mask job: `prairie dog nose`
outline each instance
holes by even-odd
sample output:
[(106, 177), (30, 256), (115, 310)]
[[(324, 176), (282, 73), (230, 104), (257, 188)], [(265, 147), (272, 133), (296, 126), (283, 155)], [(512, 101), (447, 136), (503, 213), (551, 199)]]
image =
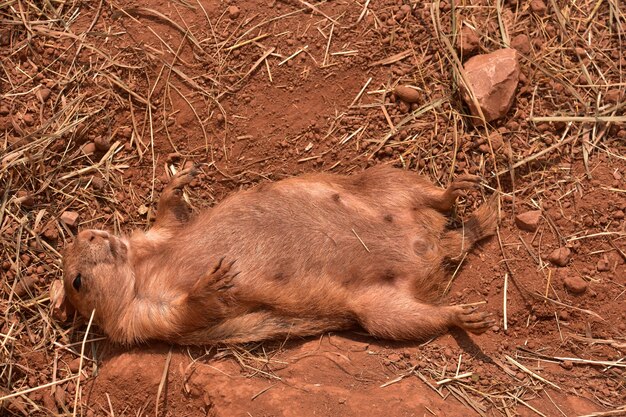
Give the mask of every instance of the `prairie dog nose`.
[(108, 239), (109, 235), (107, 232), (98, 230), (87, 230), (80, 232), (77, 237), (81, 240), (86, 240), (84, 241), (92, 242), (96, 240), (98, 238), (104, 239)]

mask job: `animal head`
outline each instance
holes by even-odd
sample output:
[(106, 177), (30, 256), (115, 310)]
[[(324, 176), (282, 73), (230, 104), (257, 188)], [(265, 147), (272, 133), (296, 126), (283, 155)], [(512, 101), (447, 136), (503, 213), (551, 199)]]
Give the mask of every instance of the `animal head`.
[(71, 244), (65, 249), (63, 257), (63, 280), (65, 296), (74, 307), (85, 317), (89, 318), (95, 308), (95, 321), (102, 326), (107, 327), (102, 318), (115, 317), (126, 300), (132, 293), (134, 286), (134, 276), (132, 267), (129, 261), (129, 249), (128, 242), (104, 231), (96, 230), (86, 230), (79, 233)]

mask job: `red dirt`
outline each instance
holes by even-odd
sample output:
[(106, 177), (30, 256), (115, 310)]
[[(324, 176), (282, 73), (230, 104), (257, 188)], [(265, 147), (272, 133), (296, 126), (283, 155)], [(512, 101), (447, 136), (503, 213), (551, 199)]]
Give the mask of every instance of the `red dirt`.
[[(472, 127), (456, 89), (447, 47), (438, 40), (428, 4), (412, 2), (409, 14), (401, 1), (366, 2), (368, 12), (359, 20), (364, 4), (337, 0), (316, 6), (336, 24), (298, 0), (283, 0), (269, 5), (237, 1), (238, 15), (223, 2), (192, 3), (152, 1), (146, 9), (133, 9), (135, 2), (83, 4), (69, 31), (78, 35), (89, 29), (89, 46), (77, 52), (74, 38), (37, 32), (29, 42), (25, 31), (9, 32), (11, 43), (0, 43), (8, 52), (0, 87), (0, 131), (4, 132), (0, 196), (32, 196), (0, 220), (4, 242), (25, 240), (18, 251), (7, 243), (3, 249), (3, 324), (0, 339), (14, 350), (3, 352), (1, 394), (18, 392), (76, 375), (85, 326), (51, 323), (46, 310), (48, 286), (59, 274), (57, 253), (75, 231), (57, 220), (65, 209), (80, 212), (79, 228), (96, 227), (126, 231), (149, 226), (160, 188), (167, 180), (164, 166), (200, 162), (203, 172), (188, 188), (194, 207), (212, 206), (235, 190), (313, 170), (346, 173), (384, 162), (423, 173), (444, 187), (453, 175), (466, 172), (482, 174), (490, 187), (503, 191), (500, 236), (484, 242), (463, 261), (449, 290), (449, 303), (485, 302), (500, 322), (489, 333), (476, 337), (455, 331), (424, 344), (402, 344), (374, 339), (357, 331), (243, 347), (169, 347), (158, 343), (129, 348), (114, 346), (101, 339), (86, 344), (78, 412), (82, 415), (153, 415), (157, 402), (159, 415), (341, 416), (486, 415), (581, 415), (616, 409), (626, 403), (626, 308), (625, 214), (626, 210), (626, 128), (623, 123), (531, 122), (529, 116), (592, 115), (593, 110), (617, 106), (612, 115), (624, 114), (615, 85), (622, 85), (623, 41), (593, 27), (598, 49), (617, 43), (618, 54), (589, 48), (599, 72), (586, 60), (591, 83), (580, 74), (578, 54), (558, 52), (557, 44), (572, 50), (574, 41), (560, 37), (559, 19), (551, 7), (543, 18), (522, 2), (506, 1), (503, 15), (511, 38), (524, 33), (530, 35), (529, 59), (521, 59), (523, 76), (514, 105), (505, 119), (494, 122), (488, 133), (481, 127)], [(75, 379), (19, 396), (0, 405), (8, 415), (53, 415), (73, 412), (76, 387)], [(495, 8), (478, 1), (474, 7), (460, 7), (458, 20), (476, 26), (482, 52), (497, 50), (500, 37)], [(410, 107), (389, 94), (395, 84), (419, 86), (423, 101)], [(523, 232), (514, 224), (515, 213), (540, 209), (543, 215), (536, 232)], [(572, 258), (564, 268), (547, 261), (552, 250), (567, 246)], [(459, 216), (471, 211), (483, 198), (475, 191), (459, 203)], [(588, 286), (582, 294), (574, 295), (563, 286), (567, 277), (581, 278)], [(94, 166), (118, 140), (120, 147), (106, 165), (73, 175), (76, 169)], [(601, 3), (594, 20), (599, 26), (613, 28), (607, 4)], [(14, 163), (12, 153), (25, 145), (41, 152), (43, 160), (26, 151), (26, 162)], [(8, 295), (21, 277), (36, 277), (22, 296)], [(450, 5), (440, 3), (442, 30), (450, 34)], [(499, 185), (494, 174), (531, 155), (534, 159), (499, 177)], [(594, 4), (570, 10), (570, 19), (586, 18)], [(390, 65), (371, 64), (407, 50), (411, 53)], [(467, 372), (472, 375), (438, 388), (437, 381)], [(564, 138), (573, 138), (545, 155), (536, 154)], [(509, 281), (506, 301), (508, 330), (504, 330), (504, 280)], [(405, 123), (414, 109), (438, 103)], [(581, 363), (576, 359), (619, 362), (615, 365)], [(97, 149), (88, 157), (80, 150), (91, 143)], [(50, 96), (45, 101), (34, 93), (48, 87)], [(258, 67), (253, 67), (269, 48), (276, 48)], [(513, 360), (530, 370), (535, 376), (523, 371)], [(390, 134), (390, 122), (400, 129)]]

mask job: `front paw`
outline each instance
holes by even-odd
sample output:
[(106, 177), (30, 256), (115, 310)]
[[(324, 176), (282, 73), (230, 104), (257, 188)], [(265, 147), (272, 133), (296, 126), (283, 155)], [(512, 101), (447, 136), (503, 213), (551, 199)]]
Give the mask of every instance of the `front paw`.
[(225, 261), (225, 258), (221, 258), (216, 265), (197, 281), (192, 291), (192, 295), (201, 293), (222, 292), (232, 289), (233, 285), (233, 279), (240, 273), (233, 270), (234, 261), (229, 262)]

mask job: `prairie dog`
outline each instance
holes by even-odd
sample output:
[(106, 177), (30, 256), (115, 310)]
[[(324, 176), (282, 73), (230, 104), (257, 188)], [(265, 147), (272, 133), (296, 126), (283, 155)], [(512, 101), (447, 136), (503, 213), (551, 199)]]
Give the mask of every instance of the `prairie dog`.
[(415, 173), (380, 165), (354, 175), (312, 174), (264, 184), (232, 194), (217, 205), (193, 216), (182, 198), (182, 188), (194, 178), (195, 169), (180, 171), (165, 188), (158, 203), (156, 222), (148, 232), (136, 231), (128, 237), (118, 237), (101, 230), (83, 230), (65, 250), (63, 262), (65, 295), (81, 314), (88, 318), (95, 309), (94, 320), (113, 341), (129, 344), (156, 339), (182, 344), (234, 343), (308, 335), (360, 326), (374, 336), (397, 340), (419, 340), (442, 333), (455, 326), (480, 335), (495, 323), (491, 316), (472, 307), (440, 305), (441, 288), (448, 280), (447, 264), (461, 259), (477, 241), (494, 233), (497, 221), (495, 198), (475, 211), (459, 230), (446, 229), (446, 216), (462, 191), (478, 186), (479, 177), (463, 174), (444, 190)]

